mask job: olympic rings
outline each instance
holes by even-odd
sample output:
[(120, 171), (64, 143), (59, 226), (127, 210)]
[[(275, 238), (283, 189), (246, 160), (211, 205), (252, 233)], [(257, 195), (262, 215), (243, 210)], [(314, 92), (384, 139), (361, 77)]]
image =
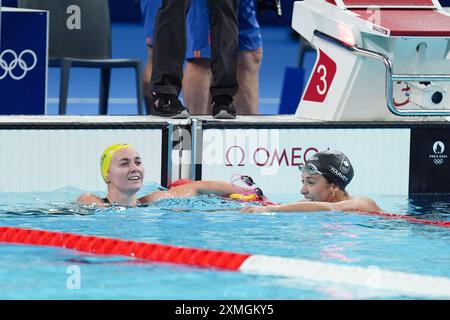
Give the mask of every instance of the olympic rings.
[[(10, 49), (7, 49), (0, 54), (0, 80), (4, 79), (8, 74), (14, 80), (20, 80), (24, 78), (28, 72), (35, 68), (37, 61), (37, 57), (36, 53), (31, 50), (27, 49), (22, 51), (19, 55), (14, 51)], [(29, 54), (33, 60), (33, 62), (30, 67), (23, 58), (25, 54)], [(11, 55), (13, 59), (10, 61), (4, 59), (7, 54)], [(21, 70), (21, 74), (15, 74), (14, 71), (15, 69), (17, 73), (17, 69)]]

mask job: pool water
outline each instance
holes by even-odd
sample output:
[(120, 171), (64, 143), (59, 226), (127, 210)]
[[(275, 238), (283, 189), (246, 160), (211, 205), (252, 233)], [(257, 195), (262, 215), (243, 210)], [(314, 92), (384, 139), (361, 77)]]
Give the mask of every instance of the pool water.
[[(238, 211), (242, 204), (207, 196), (189, 199), (176, 199), (161, 201), (147, 207), (92, 210), (80, 208), (71, 202), (83, 191), (73, 188), (67, 188), (50, 193), (0, 193), (0, 225), (84, 234), (191, 247), (297, 258), (343, 265), (370, 267), (427, 275), (450, 277), (450, 228), (437, 227), (378, 217), (336, 212), (298, 213), (243, 214)], [(126, 257), (91, 255), (61, 248), (8, 244), (0, 244), (0, 299), (400, 299), (423, 298), (406, 296), (393, 292), (374, 291), (366, 288), (278, 277), (271, 277), (155, 263)], [(437, 220), (450, 220), (450, 201), (442, 198), (425, 198), (407, 199), (401, 196), (383, 197), (372, 196), (385, 211), (403, 214), (414, 214), (421, 218)], [(273, 196), (273, 201), (286, 202), (298, 200), (299, 195)], [(156, 186), (147, 186), (143, 193), (155, 190)], [(71, 282), (77, 273), (76, 282)]]

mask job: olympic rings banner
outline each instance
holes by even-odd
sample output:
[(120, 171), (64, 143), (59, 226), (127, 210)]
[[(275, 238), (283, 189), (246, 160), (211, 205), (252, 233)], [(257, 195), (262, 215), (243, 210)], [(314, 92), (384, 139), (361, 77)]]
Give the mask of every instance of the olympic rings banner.
[(13, 8), (3, 8), (1, 20), (0, 63), (0, 114), (20, 114), (37, 115), (46, 113), (47, 79), (47, 59), (48, 55), (47, 36), (48, 15), (46, 11), (26, 10)]

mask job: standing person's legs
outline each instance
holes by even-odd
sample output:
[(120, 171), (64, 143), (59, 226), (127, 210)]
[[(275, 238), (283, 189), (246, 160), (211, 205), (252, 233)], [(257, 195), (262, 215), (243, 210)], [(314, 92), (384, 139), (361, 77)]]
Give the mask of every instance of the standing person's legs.
[(210, 58), (211, 56), (210, 42), (209, 13), (207, 5), (207, 0), (192, 0), (187, 19), (187, 47), (186, 56), (187, 62), (185, 66), (183, 81), (183, 95), (185, 103), (188, 105), (192, 114), (211, 114), (211, 109), (209, 99), (209, 90), (211, 83)]
[(202, 115), (211, 114), (210, 90), (212, 76), (210, 66), (210, 58), (195, 58), (187, 60), (184, 71), (183, 84), (183, 95), (184, 101), (189, 108), (191, 114), (198, 114)]
[(257, 114), (259, 103), (259, 71), (263, 54), (261, 33), (259, 24), (256, 17), (256, 10), (254, 0), (240, 0), (238, 17), (239, 19), (239, 43), (238, 70), (237, 74), (239, 86), (238, 92), (234, 98), (238, 113), (243, 114)]
[[(262, 59), (263, 51), (261, 47), (250, 51), (239, 51), (238, 56), (238, 63), (237, 78), (239, 85), (238, 91), (234, 98), (238, 114), (245, 115), (258, 114), (259, 98), (259, 71)], [(200, 58), (196, 58), (187, 60), (184, 72), (183, 87), (184, 101), (189, 106), (191, 114), (212, 114), (209, 89), (212, 77), (210, 66), (210, 59)]]
[[(212, 114), (210, 96), (208, 91), (211, 81), (210, 60), (211, 52), (210, 45), (208, 13), (206, 6), (206, 0), (192, 0), (191, 7), (187, 18), (188, 30), (187, 61), (184, 73), (183, 84), (184, 99), (193, 114)], [(259, 83), (259, 70), (262, 58), (262, 42), (260, 28), (256, 16), (254, 0), (240, 0), (238, 13), (239, 25), (239, 47), (237, 77), (240, 88), (234, 97), (238, 114), (258, 114)]]
[(238, 55), (238, 66), (237, 77), (239, 85), (238, 93), (234, 97), (234, 99), (238, 114), (249, 115), (254, 114), (258, 114), (259, 98), (259, 71), (262, 59), (263, 52), (262, 48), (249, 51), (240, 51)]
[(238, 20), (237, 16), (239, 0), (207, 0), (208, 5), (211, 34), (211, 69), (213, 77), (210, 90), (213, 100), (220, 96), (227, 96), (232, 98), (238, 92), (237, 74), (238, 40)]
[(158, 11), (155, 24), (155, 32), (153, 54), (153, 62), (152, 83), (153, 91), (157, 93), (178, 95), (181, 90), (182, 70), (185, 55), (186, 45), (186, 14), (191, 0), (163, 0), (161, 8)]
[(146, 38), (147, 54), (147, 59), (146, 64), (144, 69), (143, 80), (144, 98), (147, 110), (147, 114), (148, 113), (153, 102), (152, 98), (151, 81), (153, 58), (154, 29), (155, 25), (156, 16), (158, 9), (161, 5), (161, 0), (141, 0), (141, 9), (142, 15), (144, 19), (144, 29)]
[(153, 96), (153, 104), (150, 109), (150, 113), (154, 115), (168, 117), (180, 117), (184, 118), (190, 115), (181, 103), (178, 98), (182, 85), (183, 65), (186, 47), (186, 15), (190, 4), (190, 0), (163, 0), (161, 8), (158, 11), (155, 24), (155, 32), (153, 52), (152, 92)]

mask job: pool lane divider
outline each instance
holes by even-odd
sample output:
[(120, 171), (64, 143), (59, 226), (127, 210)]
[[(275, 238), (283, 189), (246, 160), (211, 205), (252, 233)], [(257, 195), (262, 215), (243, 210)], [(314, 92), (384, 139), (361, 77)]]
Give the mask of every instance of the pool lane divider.
[(102, 237), (82, 235), (69, 233), (38, 230), (20, 228), (0, 227), (0, 242), (59, 247), (94, 254), (127, 256), (162, 263), (171, 263), (191, 266), (213, 268), (236, 271), (249, 256), (248, 254), (242, 254), (211, 250), (207, 250), (141, 242)]
[(339, 284), (361, 286), (373, 290), (391, 291), (396, 294), (400, 293), (406, 295), (415, 297), (450, 298), (450, 278), (407, 273), (396, 271), (384, 270), (377, 267), (366, 267), (339, 265), (293, 258), (246, 254), (223, 251), (192, 248), (102, 237), (59, 232), (10, 227), (0, 227), (0, 242), (18, 244), (59, 247), (92, 254), (128, 256), (159, 263), (167, 263), (206, 268), (212, 268), (220, 270), (240, 272), (248, 274), (286, 277)]
[(426, 220), (428, 219), (426, 219), (416, 218), (409, 215), (403, 215), (391, 213), (383, 212), (372, 212), (356, 211), (354, 212), (361, 215), (365, 215), (381, 217), (389, 219), (394, 219), (403, 220), (414, 223), (429, 225), (441, 227), (446, 227), (450, 228), (450, 221)]

